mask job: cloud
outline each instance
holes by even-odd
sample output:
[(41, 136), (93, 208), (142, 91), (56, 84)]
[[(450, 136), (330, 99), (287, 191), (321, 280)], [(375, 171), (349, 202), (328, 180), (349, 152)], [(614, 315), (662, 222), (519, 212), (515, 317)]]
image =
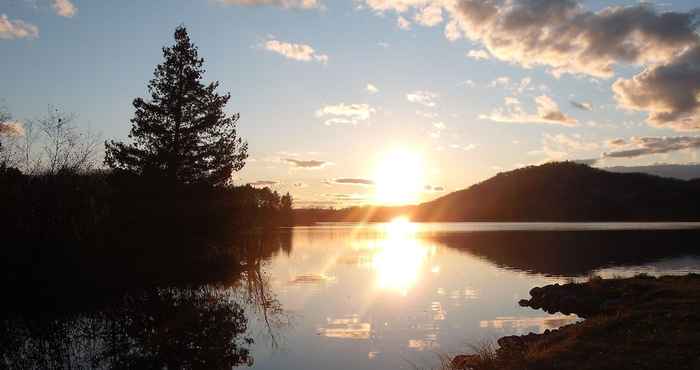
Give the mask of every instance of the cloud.
[(613, 66), (620, 62), (644, 64), (667, 60), (683, 49), (697, 41), (695, 32), (696, 12), (684, 13), (673, 12), (659, 13), (651, 6), (642, 4), (628, 7), (609, 7), (596, 12), (587, 11), (576, 0), (555, 0), (549, 1), (527, 0), (459, 0), (453, 15), (458, 20), (464, 34), (470, 39), (481, 41), (492, 55), (499, 59), (514, 62), (527, 67), (538, 65), (550, 66), (555, 73), (583, 73), (599, 77), (610, 77), (613, 73)]
[(424, 190), (426, 192), (432, 192), (437, 193), (446, 191), (444, 186), (439, 186), (425, 185)]
[[(570, 159), (572, 153), (578, 153), (578, 154), (595, 151), (599, 148), (599, 143), (584, 141), (580, 135), (576, 134), (572, 135), (560, 134), (544, 134), (542, 137), (542, 149), (531, 151), (527, 154), (541, 156), (542, 155), (546, 157), (546, 161)], [(589, 160), (581, 160), (585, 162)]]
[(417, 109), (416, 114), (419, 116), (430, 119), (434, 119), (438, 117), (438, 114), (434, 112), (418, 110)]
[(419, 90), (406, 94), (406, 99), (410, 102), (420, 104), (429, 107), (435, 107), (436, 105), (435, 99), (438, 97), (438, 94), (428, 91), (423, 91)]
[(219, 3), (229, 5), (252, 6), (271, 6), (284, 8), (311, 9), (323, 7), (322, 6), (319, 0), (217, 0)]
[(297, 168), (308, 169), (318, 169), (323, 168), (331, 164), (330, 162), (319, 160), (302, 160), (290, 158), (284, 158), (283, 161), (293, 165), (293, 167)]
[(369, 82), (366, 86), (366, 91), (370, 94), (375, 94), (379, 92), (379, 89), (374, 85), (370, 83)]
[(606, 145), (610, 147), (620, 147), (625, 146), (628, 144), (626, 140), (622, 138), (617, 138), (619, 139), (613, 139), (606, 142)]
[(669, 128), (679, 131), (700, 130), (700, 35), (697, 31), (700, 20), (700, 10), (680, 11), (658, 11), (654, 4), (646, 2), (629, 6), (609, 6), (596, 11), (587, 10), (580, 0), (364, 0), (368, 8), (380, 13), (390, 10), (401, 14), (412, 11), (418, 12), (429, 6), (442, 6), (448, 20), (444, 36), (453, 41), (462, 37), (481, 43), (493, 58), (514, 63), (526, 68), (545, 66), (556, 76), (564, 74), (582, 74), (597, 78), (612, 78), (616, 67), (622, 64), (645, 66), (644, 70), (631, 78), (620, 78), (613, 85), (614, 95), (620, 107), (649, 113), (647, 122), (653, 126)]
[(472, 59), (479, 60), (485, 60), (490, 59), (490, 55), (487, 51), (483, 50), (477, 50), (471, 49), (473, 50), (470, 50), (466, 53), (467, 57)]
[(24, 136), (25, 131), (23, 126), (20, 122), (14, 121), (6, 121), (4, 122), (0, 122), (0, 136), (17, 137)]
[(574, 107), (582, 110), (591, 111), (593, 110), (593, 107), (591, 103), (589, 102), (583, 102), (573, 101), (574, 100), (570, 101), (570, 104)]
[(279, 181), (271, 180), (260, 180), (252, 182), (251, 182), (247, 184), (255, 187), (265, 187), (274, 186), (280, 184), (280, 182)]
[(53, 0), (53, 7), (56, 12), (59, 16), (68, 17), (72, 17), (76, 14), (78, 10), (76, 6), (69, 0)]
[(365, 200), (366, 198), (365, 196), (361, 194), (351, 193), (327, 193), (329, 194), (324, 194), (325, 197), (328, 197), (333, 199), (337, 201), (350, 202), (361, 202)]
[(372, 186), (375, 184), (374, 181), (368, 179), (360, 178), (337, 178), (332, 180), (333, 185), (334, 184), (348, 185), (367, 186)]
[(325, 64), (328, 62), (328, 56), (324, 54), (318, 54), (310, 45), (290, 43), (273, 39), (265, 42), (264, 47), (265, 49), (279, 54), (288, 59), (307, 62), (314, 61)]
[[(654, 154), (660, 154), (687, 149), (696, 149), (700, 148), (700, 137), (679, 136), (677, 137), (651, 137), (631, 138), (627, 144), (632, 148), (622, 150), (604, 153), (604, 157), (617, 158), (628, 158)], [(624, 139), (619, 139), (621, 146), (624, 142)]]
[(496, 109), (489, 114), (482, 114), (478, 118), (505, 123), (536, 123), (553, 124), (567, 126), (577, 126), (577, 120), (567, 115), (560, 111), (558, 105), (548, 95), (542, 95), (535, 98), (535, 102), (537, 107), (537, 113), (533, 114), (524, 111), (520, 101), (515, 97), (505, 97), (505, 107)]
[(687, 131), (700, 130), (700, 45), (686, 51), (671, 61), (663, 64), (648, 67), (643, 71), (630, 79), (619, 79), (613, 84), (612, 88), (619, 105), (624, 108), (637, 111), (645, 111), (649, 113), (647, 122), (656, 127), (663, 128), (667, 127), (679, 131)]
[(25, 22), (21, 20), (10, 20), (5, 13), (0, 16), (0, 39), (8, 40), (26, 38), (37, 38), (39, 35), (39, 30), (37, 26)]
[(367, 104), (347, 104), (341, 103), (336, 105), (328, 105), (321, 108), (316, 111), (316, 116), (320, 118), (331, 116), (324, 122), (326, 125), (341, 124), (352, 124), (354, 125), (361, 121), (366, 121), (377, 111)]
[(411, 22), (405, 18), (401, 16), (397, 18), (397, 26), (401, 29), (406, 30), (410, 30), (411, 26)]
[(500, 76), (493, 80), (489, 83), (489, 87), (497, 87), (499, 86), (506, 87), (508, 86), (510, 82), (510, 78), (506, 76)]
[(443, 21), (442, 11), (442, 7), (438, 4), (432, 4), (425, 7), (417, 11), (415, 15), (414, 20), (418, 23), (424, 26), (431, 27), (437, 25)]

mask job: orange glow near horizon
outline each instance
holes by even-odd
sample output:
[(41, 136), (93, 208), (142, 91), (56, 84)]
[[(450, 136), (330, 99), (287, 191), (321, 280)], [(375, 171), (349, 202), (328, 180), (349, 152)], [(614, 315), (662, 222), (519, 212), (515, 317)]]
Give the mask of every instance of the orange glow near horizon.
[(384, 155), (379, 162), (376, 168), (375, 177), (375, 202), (379, 204), (388, 205), (399, 205), (415, 203), (419, 201), (425, 185), (424, 172), (425, 174), (425, 167), (423, 159), (417, 152), (401, 149), (392, 151)]

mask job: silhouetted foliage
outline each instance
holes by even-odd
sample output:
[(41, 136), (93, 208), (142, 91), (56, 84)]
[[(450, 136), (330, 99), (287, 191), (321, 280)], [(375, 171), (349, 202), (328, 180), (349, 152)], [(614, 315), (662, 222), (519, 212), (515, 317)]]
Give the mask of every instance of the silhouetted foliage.
[(129, 136), (133, 143), (107, 142), (105, 162), (110, 168), (148, 176), (163, 176), (171, 182), (188, 184), (201, 183), (212, 185), (223, 185), (229, 181), (233, 172), (241, 169), (247, 156), (247, 144), (237, 137), (236, 124), (240, 115), (227, 116), (223, 109), (230, 98), (230, 94), (220, 95), (215, 92), (220, 82), (214, 82), (206, 85), (202, 82), (204, 60), (198, 56), (198, 50), (192, 43), (184, 27), (178, 27), (175, 32), (175, 45), (163, 48), (164, 62), (156, 67), (153, 79), (149, 82), (148, 89), (151, 95), (148, 101), (137, 97), (133, 103), (136, 110)]

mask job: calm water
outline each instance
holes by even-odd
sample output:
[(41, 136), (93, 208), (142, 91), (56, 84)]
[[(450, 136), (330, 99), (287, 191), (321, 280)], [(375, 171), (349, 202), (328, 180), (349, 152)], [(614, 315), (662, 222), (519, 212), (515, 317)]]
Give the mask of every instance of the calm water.
[(394, 369), (436, 366), (436, 353), (455, 353), (486, 340), (493, 340), (505, 335), (544, 331), (579, 320), (575, 316), (553, 315), (516, 305), (532, 287), (599, 274), (607, 277), (645, 272), (652, 274), (677, 274), (700, 271), (700, 224), (684, 223), (463, 223), (417, 224), (399, 222), (361, 226), (352, 224), (330, 224), (284, 230), (271, 242), (256, 242), (237, 247), (236, 272), (229, 281), (200, 286), (165, 287), (130, 293), (105, 307), (86, 309), (53, 317), (18, 317), (2, 320), (1, 360), (11, 368), (71, 367), (76, 368), (226, 368), (251, 365), (256, 369)]
[(642, 272), (655, 274), (700, 272), (700, 260), (693, 245), (682, 245), (696, 238), (674, 230), (696, 228), (699, 224), (657, 223), (651, 224), (617, 223), (566, 224), (562, 223), (461, 223), (421, 224), (395, 223), (364, 226), (348, 224), (331, 224), (293, 229), (291, 254), (280, 254), (271, 260), (267, 268), (273, 290), (284, 308), (292, 317), (290, 326), (281, 331), (281, 345), (276, 351), (264, 346), (254, 346), (256, 369), (326, 369), (332, 366), (342, 369), (389, 369), (412, 368), (410, 363), (427, 366), (435, 365), (435, 352), (451, 353), (464, 350), (469, 345), (516, 333), (540, 332), (576, 321), (576, 316), (553, 315), (517, 306), (517, 300), (529, 297), (528, 291), (535, 286), (565, 281), (567, 277), (582, 277), (592, 273), (605, 276), (626, 275)]

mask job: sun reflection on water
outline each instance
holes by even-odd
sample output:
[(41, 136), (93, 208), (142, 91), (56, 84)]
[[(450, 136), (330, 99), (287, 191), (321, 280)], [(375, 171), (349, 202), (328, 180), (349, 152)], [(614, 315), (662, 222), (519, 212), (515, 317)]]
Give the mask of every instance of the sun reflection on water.
[(394, 291), (405, 296), (408, 292), (419, 280), (423, 265), (431, 252), (430, 248), (417, 238), (417, 225), (404, 218), (398, 218), (389, 223), (382, 225), (383, 238), (377, 241), (374, 247), (377, 252), (373, 254), (371, 265), (377, 275), (377, 288)]

